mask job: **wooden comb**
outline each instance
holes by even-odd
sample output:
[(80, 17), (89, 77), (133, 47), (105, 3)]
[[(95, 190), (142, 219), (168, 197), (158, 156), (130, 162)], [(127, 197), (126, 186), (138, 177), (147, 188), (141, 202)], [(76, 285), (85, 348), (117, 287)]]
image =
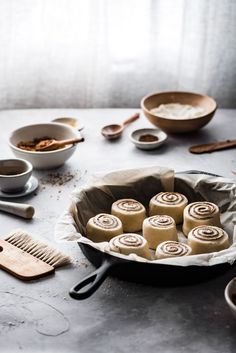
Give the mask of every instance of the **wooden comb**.
[(54, 272), (57, 267), (69, 264), (71, 262), (69, 257), (43, 243), (33, 239), (29, 234), (21, 230), (16, 230), (9, 235), (5, 240), (0, 240), (0, 267), (15, 276), (22, 280), (30, 280), (39, 278)]

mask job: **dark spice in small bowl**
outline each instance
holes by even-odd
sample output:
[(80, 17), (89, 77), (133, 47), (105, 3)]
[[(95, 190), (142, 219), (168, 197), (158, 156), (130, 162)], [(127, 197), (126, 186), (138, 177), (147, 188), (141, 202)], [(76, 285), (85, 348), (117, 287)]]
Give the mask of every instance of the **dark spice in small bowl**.
[(139, 141), (142, 142), (153, 142), (158, 141), (158, 137), (154, 135), (150, 134), (143, 134), (145, 135), (141, 135), (139, 138)]

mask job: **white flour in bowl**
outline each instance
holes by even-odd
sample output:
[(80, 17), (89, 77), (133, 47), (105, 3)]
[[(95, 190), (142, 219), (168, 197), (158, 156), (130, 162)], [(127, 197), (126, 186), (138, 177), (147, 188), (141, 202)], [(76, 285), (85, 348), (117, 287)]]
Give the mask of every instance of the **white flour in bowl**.
[(171, 119), (191, 119), (196, 118), (202, 116), (205, 112), (205, 111), (202, 107), (198, 106), (186, 105), (178, 103), (170, 103), (168, 104), (162, 104), (159, 106), (150, 110), (151, 113), (157, 116), (166, 118)]

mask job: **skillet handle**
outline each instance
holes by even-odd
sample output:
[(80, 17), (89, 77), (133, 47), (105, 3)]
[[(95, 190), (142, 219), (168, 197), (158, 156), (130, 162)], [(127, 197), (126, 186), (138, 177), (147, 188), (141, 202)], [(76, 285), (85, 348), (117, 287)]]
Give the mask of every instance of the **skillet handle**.
[[(80, 282), (70, 289), (69, 293), (72, 298), (78, 300), (86, 299), (87, 298), (91, 296), (100, 286), (109, 274), (110, 270), (113, 265), (106, 259), (105, 259), (100, 267), (98, 268), (92, 273), (86, 277)], [(87, 289), (83, 290), (82, 289), (88, 285)]]

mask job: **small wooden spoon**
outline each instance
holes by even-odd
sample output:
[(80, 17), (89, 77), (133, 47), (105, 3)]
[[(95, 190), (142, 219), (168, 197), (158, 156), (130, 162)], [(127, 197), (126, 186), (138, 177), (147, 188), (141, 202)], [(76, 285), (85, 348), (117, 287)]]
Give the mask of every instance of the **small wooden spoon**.
[(139, 118), (140, 114), (138, 113), (136, 113), (127, 119), (121, 124), (114, 124), (105, 126), (101, 129), (101, 133), (105, 138), (110, 139), (115, 139), (121, 136), (122, 133), (125, 127), (126, 127), (131, 123), (135, 121)]
[(84, 141), (84, 138), (75, 138), (73, 139), (68, 139), (59, 141), (54, 139), (43, 140), (38, 143), (35, 148), (37, 152), (38, 151), (52, 151), (63, 147), (67, 145), (82, 142)]

